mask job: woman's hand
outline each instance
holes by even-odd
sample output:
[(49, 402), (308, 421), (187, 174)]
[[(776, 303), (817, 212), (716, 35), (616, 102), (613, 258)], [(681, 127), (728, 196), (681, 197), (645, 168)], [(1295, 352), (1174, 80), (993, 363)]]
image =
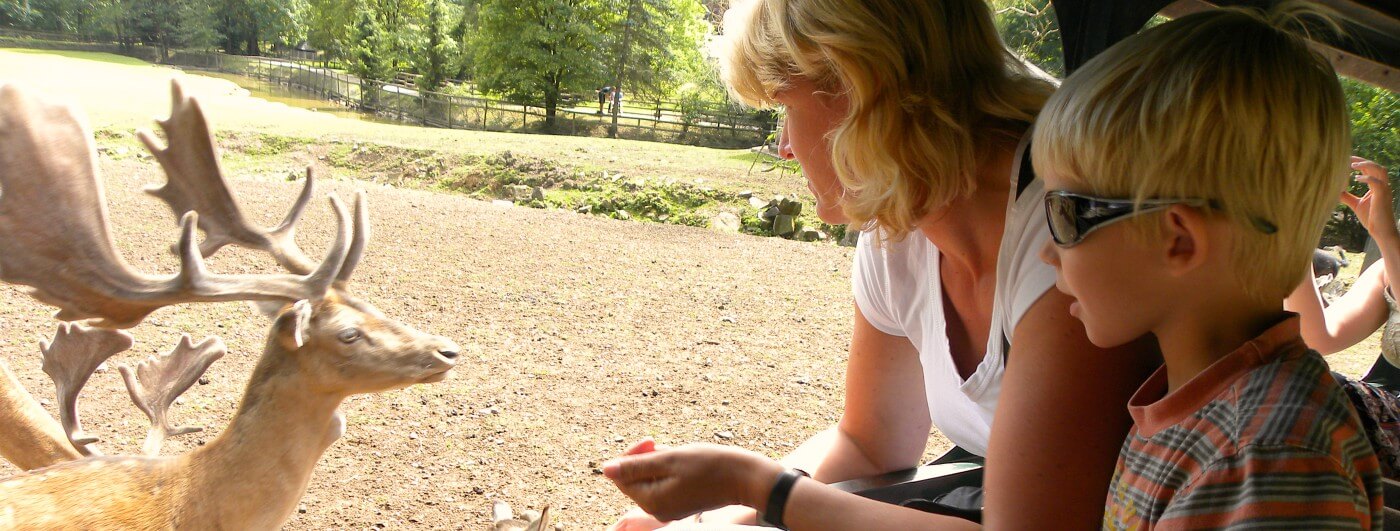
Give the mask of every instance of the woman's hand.
[[(781, 464), (756, 453), (736, 448), (707, 444), (695, 444), (670, 449), (660, 449), (632, 454), (607, 462), (602, 467), (604, 474), (625, 494), (637, 502), (640, 508), (660, 521), (669, 521), (685, 517), (701, 511), (735, 504), (753, 506), (765, 503), (769, 489), (783, 469)], [(645, 441), (633, 447), (645, 446)]]
[(1379, 242), (1400, 242), (1400, 230), (1397, 230), (1393, 206), (1393, 199), (1386, 169), (1372, 161), (1359, 157), (1352, 156), (1351, 168), (1360, 172), (1356, 180), (1367, 184), (1369, 189), (1361, 198), (1347, 192), (1341, 193), (1341, 201), (1355, 212), (1363, 226), (1371, 236)]

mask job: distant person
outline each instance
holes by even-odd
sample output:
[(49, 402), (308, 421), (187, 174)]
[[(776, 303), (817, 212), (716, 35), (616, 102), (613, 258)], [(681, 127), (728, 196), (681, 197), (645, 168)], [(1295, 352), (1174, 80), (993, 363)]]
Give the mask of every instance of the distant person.
[(607, 86), (598, 89), (597, 95), (598, 101), (598, 109), (597, 114), (602, 115), (604, 111), (604, 106), (612, 97), (612, 87)]
[(1381, 354), (1363, 380), (1383, 387), (1392, 392), (1400, 392), (1400, 337), (1400, 306), (1396, 302), (1391, 278), (1400, 278), (1400, 233), (1397, 229), (1392, 201), (1392, 193), (1385, 168), (1369, 160), (1352, 157), (1352, 168), (1360, 172), (1356, 180), (1368, 184), (1368, 192), (1360, 198), (1345, 192), (1341, 194), (1341, 203), (1353, 210), (1362, 225), (1377, 244), (1381, 258), (1362, 271), (1350, 289), (1324, 308), (1319, 290), (1310, 280), (1302, 282), (1285, 303), (1286, 309), (1299, 313), (1302, 319), (1302, 335), (1310, 347), (1326, 355), (1342, 351), (1355, 345), (1382, 328)]
[(613, 105), (612, 114), (620, 114), (622, 109), (623, 97), (623, 92), (619, 87), (612, 90)]

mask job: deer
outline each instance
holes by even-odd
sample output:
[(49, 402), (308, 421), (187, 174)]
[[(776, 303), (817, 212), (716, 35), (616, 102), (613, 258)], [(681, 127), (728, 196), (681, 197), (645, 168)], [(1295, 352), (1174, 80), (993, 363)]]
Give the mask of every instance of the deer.
[[(295, 224), (314, 193), (310, 168), (300, 194), (281, 224), (269, 230), (246, 223), (224, 178), (208, 124), (197, 101), (172, 82), (172, 113), (158, 124), (165, 134), (165, 146), (148, 130), (138, 135), (165, 173), (167, 183), (146, 190), (167, 204), (179, 220), (179, 272), (162, 277), (134, 270), (115, 249), (107, 224), (108, 216), (93, 138), (84, 121), (69, 107), (43, 101), (12, 85), (0, 86), (0, 281), (28, 287), (32, 297), (57, 308), (58, 320), (86, 322), (62, 326), (54, 341), (42, 345), (46, 369), (59, 389), (60, 422), (47, 415), (8, 373), (0, 380), (10, 416), (23, 424), (13, 431), (5, 424), (0, 449), (26, 471), (0, 481), (0, 528), (47, 529), (123, 528), (266, 529), (282, 526), (306, 490), (317, 460), (346, 430), (340, 406), (350, 396), (445, 380), (456, 365), (460, 347), (449, 339), (421, 332), (391, 318), (349, 292), (349, 278), (364, 254), (369, 230), (365, 193), (356, 193), (353, 218), (339, 198), (328, 197), (339, 230), (321, 262), (313, 262), (294, 243)], [(198, 428), (170, 427), (167, 408), (225, 350), (221, 342), (211, 339), (195, 344), (186, 336), (171, 354), (119, 368), (131, 396), (153, 422), (141, 456), (103, 456), (76, 419), (75, 396), (99, 362), (131, 344), (125, 332), (157, 309), (177, 304), (251, 300), (273, 320), (262, 353), (231, 422), (218, 436), (186, 454), (158, 456), (162, 440)], [(222, 274), (209, 271), (203, 260), (230, 243), (270, 254), (286, 274)], [(196, 228), (206, 234), (196, 246)], [(32, 434), (36, 441), (12, 441)]]

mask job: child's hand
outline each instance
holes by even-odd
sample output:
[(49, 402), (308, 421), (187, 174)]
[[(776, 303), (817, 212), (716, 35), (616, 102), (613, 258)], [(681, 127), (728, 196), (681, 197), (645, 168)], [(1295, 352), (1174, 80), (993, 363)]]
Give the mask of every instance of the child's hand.
[(1400, 241), (1400, 233), (1397, 229), (1393, 206), (1393, 199), (1386, 169), (1372, 161), (1353, 156), (1351, 167), (1361, 173), (1355, 180), (1368, 184), (1369, 190), (1361, 198), (1347, 192), (1341, 193), (1341, 201), (1355, 212), (1363, 226), (1372, 237), (1378, 241)]
[[(737, 448), (706, 444), (695, 444), (674, 448), (638, 453), (630, 451), (628, 455), (603, 464), (603, 472), (625, 494), (634, 500), (647, 513), (662, 521), (674, 520), (705, 510), (731, 505), (751, 505), (766, 500), (767, 491), (783, 469), (782, 465), (761, 455)], [(646, 441), (632, 448), (646, 450)]]

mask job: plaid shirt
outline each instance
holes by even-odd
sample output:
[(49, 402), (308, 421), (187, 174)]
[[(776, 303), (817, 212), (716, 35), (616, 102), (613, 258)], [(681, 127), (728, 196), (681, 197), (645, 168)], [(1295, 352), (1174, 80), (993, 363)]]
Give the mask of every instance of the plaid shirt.
[(1169, 395), (1164, 366), (1136, 392), (1129, 405), (1135, 424), (1122, 448), (1109, 491), (1104, 522), (1104, 529), (1198, 529), (1202, 528), (1381, 529), (1383, 506), (1380, 466), (1351, 405), (1320, 356), (1302, 344), (1297, 316), (1291, 316), (1220, 360)]

